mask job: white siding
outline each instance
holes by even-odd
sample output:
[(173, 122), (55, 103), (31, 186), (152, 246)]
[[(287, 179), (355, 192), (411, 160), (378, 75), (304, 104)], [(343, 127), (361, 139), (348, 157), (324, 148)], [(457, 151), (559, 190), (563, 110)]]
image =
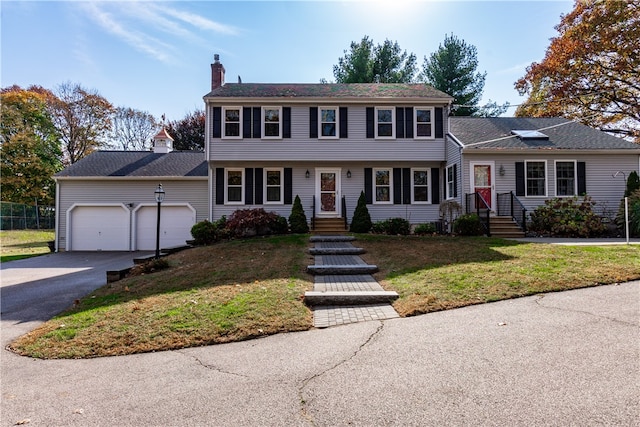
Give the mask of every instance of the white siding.
[[(242, 139), (236, 140), (212, 139), (209, 145), (209, 158), (217, 162), (232, 161), (270, 161), (274, 160), (305, 161), (374, 161), (381, 160), (404, 161), (445, 161), (444, 138), (429, 140), (399, 139), (393, 140), (377, 140), (366, 137), (366, 106), (348, 106), (348, 140), (324, 140), (309, 137), (309, 106), (295, 106), (291, 108), (291, 138), (275, 140)], [(443, 120), (446, 131), (446, 116)]]
[(207, 183), (206, 179), (192, 180), (172, 180), (168, 178), (158, 178), (150, 180), (118, 179), (110, 180), (59, 180), (59, 204), (57, 213), (58, 219), (58, 250), (66, 250), (67, 220), (67, 211), (73, 204), (105, 204), (122, 204), (133, 211), (140, 204), (155, 203), (154, 191), (158, 183), (162, 183), (166, 193), (165, 203), (189, 203), (196, 211), (196, 221), (201, 221), (208, 218), (208, 212)]
[[(543, 205), (545, 201), (556, 197), (556, 184), (555, 161), (570, 161), (585, 162), (586, 172), (586, 192), (597, 204), (595, 208), (598, 213), (609, 216), (614, 215), (624, 194), (626, 184), (621, 176), (615, 178), (611, 176), (620, 170), (628, 176), (630, 172), (638, 169), (640, 156), (619, 154), (582, 154), (578, 153), (555, 154), (535, 153), (507, 154), (503, 155), (489, 154), (464, 154), (462, 189), (464, 194), (470, 193), (469, 165), (470, 161), (494, 161), (496, 170), (495, 189), (497, 193), (505, 193), (516, 190), (515, 166), (516, 162), (531, 161), (547, 161), (547, 197), (532, 197), (518, 196), (529, 212), (539, 205)], [(504, 166), (504, 176), (500, 176), (499, 169)]]
[[(462, 186), (463, 178), (462, 158), (460, 146), (449, 137), (448, 136), (445, 144), (446, 158), (446, 167), (457, 164), (457, 193), (458, 197), (450, 199), (462, 204), (463, 194)], [(443, 174), (443, 188), (444, 190), (442, 199), (446, 200), (446, 170)]]

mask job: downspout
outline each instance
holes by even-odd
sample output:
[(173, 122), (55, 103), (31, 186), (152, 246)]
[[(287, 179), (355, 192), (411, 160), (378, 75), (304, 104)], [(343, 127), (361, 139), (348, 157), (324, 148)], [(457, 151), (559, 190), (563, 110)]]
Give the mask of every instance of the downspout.
[(59, 215), (61, 214), (60, 207), (60, 186), (59, 181), (55, 178), (56, 186), (56, 190), (55, 213), (55, 228), (54, 232), (55, 232), (54, 236), (55, 240), (55, 252), (59, 252)]

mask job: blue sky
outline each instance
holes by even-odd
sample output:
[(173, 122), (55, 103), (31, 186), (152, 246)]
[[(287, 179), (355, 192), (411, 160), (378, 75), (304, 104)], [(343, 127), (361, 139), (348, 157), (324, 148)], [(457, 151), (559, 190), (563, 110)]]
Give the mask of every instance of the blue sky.
[(523, 101), (512, 86), (524, 74), (526, 66), (542, 59), (561, 16), (573, 10), (573, 1), (419, 1), (397, 0), (371, 1), (231, 1), (157, 1), (153, 2), (11, 1), (1, 2), (1, 86), (36, 84), (52, 89), (67, 80), (97, 91), (115, 105), (146, 111), (158, 117), (164, 113), (169, 121), (179, 119), (189, 112), (203, 107), (202, 97), (210, 90), (210, 65), (217, 52), (226, 70), (226, 82), (236, 82), (239, 75), (243, 82), (282, 83), (317, 83), (323, 78), (333, 82), (333, 67), (352, 41), (360, 41), (366, 34), (378, 45), (386, 39), (398, 42), (402, 49), (417, 54), (420, 69), (424, 58), (436, 50), (446, 35), (452, 33), (478, 48), (479, 71), (487, 71), (484, 99), (517, 104)]

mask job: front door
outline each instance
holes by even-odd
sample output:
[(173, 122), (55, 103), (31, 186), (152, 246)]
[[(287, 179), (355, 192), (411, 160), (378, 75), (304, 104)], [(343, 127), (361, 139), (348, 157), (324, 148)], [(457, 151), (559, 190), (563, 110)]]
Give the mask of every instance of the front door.
[(485, 162), (479, 163), (471, 162), (470, 166), (471, 168), (471, 187), (473, 191), (479, 193), (491, 209), (494, 204), (493, 200), (494, 196), (493, 188), (494, 188), (494, 162)]
[(331, 217), (338, 217), (340, 214), (340, 179), (341, 169), (316, 169), (316, 213), (318, 216)]

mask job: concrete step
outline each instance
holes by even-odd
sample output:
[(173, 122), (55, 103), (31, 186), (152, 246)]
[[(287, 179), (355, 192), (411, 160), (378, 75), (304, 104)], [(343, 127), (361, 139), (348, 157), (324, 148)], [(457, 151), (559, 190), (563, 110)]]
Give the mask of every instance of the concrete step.
[(346, 235), (315, 235), (310, 237), (310, 242), (314, 243), (319, 242), (348, 242), (355, 241), (355, 237)]
[(375, 265), (361, 264), (342, 265), (331, 264), (327, 265), (307, 265), (307, 272), (314, 275), (348, 275), (369, 274), (373, 274), (377, 272), (379, 268)]
[(386, 303), (391, 303), (400, 296), (394, 291), (333, 291), (324, 292), (314, 291), (307, 291), (304, 296), (304, 300), (306, 304), (312, 306), (353, 305), (362, 305)]

